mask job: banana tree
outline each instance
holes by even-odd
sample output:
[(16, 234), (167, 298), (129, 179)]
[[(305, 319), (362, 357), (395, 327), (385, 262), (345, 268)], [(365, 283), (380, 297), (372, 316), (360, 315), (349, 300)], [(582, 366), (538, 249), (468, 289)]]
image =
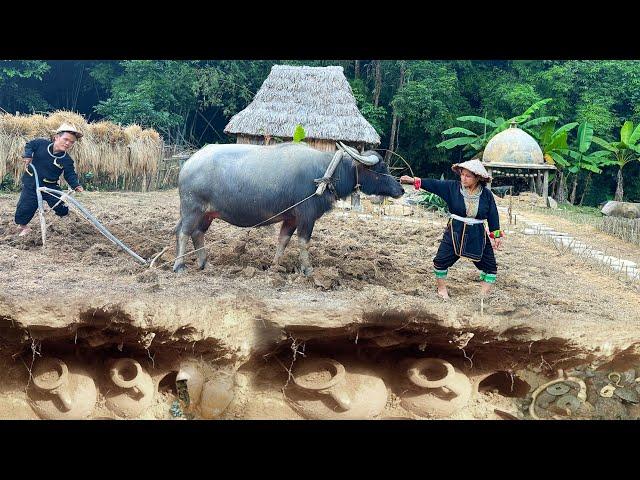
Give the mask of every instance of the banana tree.
[(589, 174), (587, 185), (590, 180), (591, 173), (601, 174), (603, 166), (611, 164), (610, 156), (610, 152), (605, 150), (589, 153), (587, 153), (592, 144), (593, 138), (593, 126), (587, 122), (583, 122), (578, 128), (576, 140), (575, 149), (569, 149), (567, 152), (570, 160), (570, 164), (567, 170), (574, 175), (572, 189), (569, 200), (571, 204), (575, 204), (577, 186), (580, 170), (587, 170)]
[(435, 146), (449, 150), (459, 146), (463, 146), (462, 152), (466, 152), (465, 157), (470, 157), (479, 156), (486, 146), (489, 140), (494, 136), (509, 127), (511, 123), (515, 122), (521, 125), (521, 128), (527, 129), (556, 119), (557, 117), (546, 116), (546, 117), (531, 118), (537, 110), (551, 101), (551, 97), (538, 101), (532, 105), (521, 114), (505, 120), (504, 118), (498, 117), (493, 121), (483, 117), (473, 115), (457, 117), (456, 120), (463, 122), (471, 122), (480, 125), (482, 129), (481, 133), (477, 133), (467, 128), (458, 126), (450, 128), (441, 133), (447, 136), (459, 134), (463, 135), (444, 140)]
[(555, 165), (558, 170), (558, 174), (555, 180), (556, 192), (556, 199), (560, 202), (566, 201), (566, 186), (565, 182), (564, 169), (570, 167), (571, 163), (566, 157), (569, 151), (568, 140), (568, 135), (571, 130), (578, 126), (578, 122), (573, 122), (563, 125), (556, 129), (556, 120), (552, 119), (543, 123), (540, 129), (535, 129), (527, 130), (538, 142), (542, 150), (545, 161), (549, 164)]
[(549, 164), (558, 165), (565, 168), (569, 163), (564, 156), (569, 148), (567, 140), (570, 131), (580, 124), (577, 122), (572, 122), (555, 129), (556, 120), (552, 120), (544, 123), (540, 130), (527, 130), (538, 142), (542, 150), (545, 161)]
[(618, 201), (623, 201), (624, 196), (623, 183), (623, 169), (629, 162), (639, 158), (640, 152), (640, 124), (634, 128), (632, 121), (625, 121), (621, 129), (619, 141), (608, 142), (598, 137), (593, 136), (593, 142), (601, 146), (615, 158), (610, 164), (618, 165), (617, 184), (614, 200)]

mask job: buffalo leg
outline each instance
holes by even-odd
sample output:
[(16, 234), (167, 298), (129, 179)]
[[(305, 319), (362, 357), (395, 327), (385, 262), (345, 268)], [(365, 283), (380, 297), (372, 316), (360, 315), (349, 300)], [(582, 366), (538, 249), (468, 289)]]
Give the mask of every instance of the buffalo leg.
[(176, 230), (176, 255), (177, 257), (174, 263), (173, 270), (175, 272), (180, 272), (185, 270), (185, 258), (184, 254), (186, 253), (189, 239), (198, 227), (202, 219), (202, 213), (190, 212), (186, 215), (183, 215)]
[(294, 219), (288, 219), (283, 221), (280, 231), (278, 239), (279, 242), (273, 262), (274, 265), (279, 265), (282, 257), (287, 246), (293, 234), (297, 227)]
[(205, 248), (204, 249), (205, 244), (204, 237), (205, 233), (211, 225), (212, 221), (215, 216), (209, 214), (205, 214), (199, 225), (197, 230), (192, 233), (191, 238), (196, 252), (199, 269), (204, 270), (207, 260), (207, 254)]
[[(179, 257), (183, 252), (186, 247), (186, 243), (181, 249), (180, 233), (182, 228), (182, 219), (180, 219), (175, 229), (176, 239), (176, 256)], [(184, 261), (180, 261), (182, 258), (177, 258), (174, 263), (173, 270), (175, 272), (184, 270)]]
[(300, 251), (300, 260), (302, 273), (306, 276), (312, 275), (313, 269), (310, 260), (309, 256), (308, 247), (313, 229), (314, 223), (299, 225), (298, 228), (298, 240)]
[(196, 252), (199, 269), (203, 270), (205, 267), (207, 259), (207, 254), (205, 249), (204, 232), (197, 230), (191, 235), (191, 238)]
[(180, 230), (177, 232), (176, 247), (176, 255), (177, 257), (174, 263), (173, 270), (175, 272), (181, 272), (185, 270), (185, 257), (183, 256), (187, 249), (189, 236)]

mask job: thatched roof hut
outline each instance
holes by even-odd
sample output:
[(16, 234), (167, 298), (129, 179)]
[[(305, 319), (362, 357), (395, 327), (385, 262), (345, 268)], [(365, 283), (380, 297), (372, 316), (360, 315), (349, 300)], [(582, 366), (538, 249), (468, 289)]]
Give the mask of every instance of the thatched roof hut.
[(339, 140), (360, 148), (376, 146), (380, 143), (380, 136), (359, 111), (350, 86), (344, 74), (341, 66), (317, 67), (275, 65), (253, 100), (246, 108), (231, 118), (224, 131), (229, 134), (237, 134), (237, 143), (268, 144), (272, 137), (278, 137), (285, 141), (291, 140), (296, 126), (302, 125), (306, 134), (305, 142), (314, 147), (323, 150), (335, 151), (335, 142)]

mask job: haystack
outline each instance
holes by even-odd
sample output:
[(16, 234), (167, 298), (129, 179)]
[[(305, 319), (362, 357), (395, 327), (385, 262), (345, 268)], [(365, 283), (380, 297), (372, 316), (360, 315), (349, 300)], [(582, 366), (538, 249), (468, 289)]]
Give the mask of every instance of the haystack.
[(51, 134), (63, 123), (69, 123), (73, 125), (83, 133), (85, 132), (87, 125), (87, 121), (80, 115), (71, 111), (59, 110), (54, 112), (53, 112), (47, 116), (46, 121), (47, 126)]
[(138, 177), (156, 174), (158, 165), (157, 159), (161, 157), (162, 153), (162, 143), (159, 135), (155, 130), (149, 129), (144, 130), (138, 125), (133, 124), (125, 128), (124, 132), (128, 139), (128, 146), (130, 153), (130, 166), (132, 175)]
[(131, 172), (128, 162), (127, 138), (121, 126), (105, 121), (89, 124), (85, 130), (86, 136), (77, 144), (79, 148), (75, 153), (78, 158), (78, 170), (106, 174), (114, 182), (120, 175), (127, 175)]
[(67, 111), (57, 111), (47, 115), (0, 115), (0, 180), (9, 172), (17, 185), (24, 167), (22, 156), (26, 142), (35, 138), (50, 138), (62, 122), (73, 123), (84, 135), (82, 140), (76, 143), (71, 153), (79, 176), (91, 171), (94, 175), (94, 183), (99, 183), (101, 179), (116, 182), (121, 178), (124, 183), (131, 185), (139, 184), (145, 189), (149, 178), (157, 172), (158, 163), (162, 156), (163, 142), (158, 133), (151, 129), (145, 130), (136, 124), (126, 128), (106, 121), (89, 123), (81, 116), (76, 113)]

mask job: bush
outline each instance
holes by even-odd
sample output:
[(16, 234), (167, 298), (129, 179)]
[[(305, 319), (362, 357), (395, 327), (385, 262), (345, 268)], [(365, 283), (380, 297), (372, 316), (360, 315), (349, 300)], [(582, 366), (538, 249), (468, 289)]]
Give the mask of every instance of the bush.
[(0, 182), (0, 191), (15, 192), (20, 191), (21, 187), (15, 184), (13, 176), (8, 172)]
[(440, 197), (433, 193), (427, 192), (423, 195), (417, 203), (429, 211), (434, 211), (438, 212), (442, 214), (448, 214), (448, 207), (445, 201)]

